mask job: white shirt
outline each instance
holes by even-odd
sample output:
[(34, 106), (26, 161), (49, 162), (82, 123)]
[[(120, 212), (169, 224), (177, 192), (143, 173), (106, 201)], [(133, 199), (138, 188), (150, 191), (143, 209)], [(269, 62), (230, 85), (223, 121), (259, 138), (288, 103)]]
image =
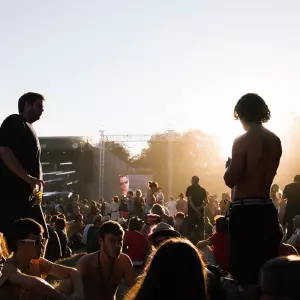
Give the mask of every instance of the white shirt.
[(166, 205), (166, 206), (168, 209), (170, 216), (174, 217), (176, 215), (177, 211), (176, 206), (177, 206), (177, 202), (175, 201), (169, 201)]
[(82, 238), (82, 242), (83, 244), (87, 244), (87, 239), (88, 231), (90, 228), (91, 227), (95, 225), (93, 224), (87, 224), (84, 229)]

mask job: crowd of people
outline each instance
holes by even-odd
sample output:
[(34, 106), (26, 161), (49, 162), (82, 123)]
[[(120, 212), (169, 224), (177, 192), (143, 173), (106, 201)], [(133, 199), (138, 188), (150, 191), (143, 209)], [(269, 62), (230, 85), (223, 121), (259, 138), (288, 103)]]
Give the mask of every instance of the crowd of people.
[[(19, 98), (19, 114), (10, 116), (4, 121), (0, 129), (0, 179), (1, 183), (0, 252), (0, 300), (31, 299), (108, 300), (117, 298), (129, 300), (176, 299), (234, 300), (239, 299), (260, 299), (267, 300), (288, 299), (293, 300), (300, 299), (299, 277), (300, 273), (300, 175), (296, 175), (293, 182), (285, 186), (281, 192), (279, 185), (273, 183), (279, 165), (282, 152), (280, 139), (262, 125), (270, 119), (270, 111), (264, 100), (256, 94), (247, 94), (238, 101), (234, 110), (235, 117), (241, 121), (246, 133), (235, 140), (232, 151), (232, 156), (225, 164), (224, 180), (232, 193), (223, 193), (220, 199), (201, 186), (199, 176), (193, 176), (185, 192), (166, 200), (157, 182), (149, 182), (149, 188), (144, 196), (140, 190), (128, 191), (126, 196), (95, 200), (82, 199), (77, 193), (67, 200), (58, 199), (49, 203), (42, 203), (34, 197), (34, 191), (44, 185), (40, 161), (40, 146), (32, 124), (40, 118), (44, 109), (44, 98), (41, 94), (28, 93)], [(63, 260), (75, 258), (72, 267), (64, 266)], [(45, 280), (51, 276), (60, 282), (51, 284)]]

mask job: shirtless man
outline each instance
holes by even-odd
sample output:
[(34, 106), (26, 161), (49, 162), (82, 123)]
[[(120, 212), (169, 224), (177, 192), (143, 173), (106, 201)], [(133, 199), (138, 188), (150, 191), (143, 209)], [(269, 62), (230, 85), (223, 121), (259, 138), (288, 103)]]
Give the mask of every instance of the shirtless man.
[(99, 234), (100, 251), (86, 255), (79, 260), (77, 264), (77, 268), (82, 275), (86, 299), (91, 300), (111, 300), (115, 299), (115, 295), (122, 279), (125, 279), (128, 286), (132, 286), (135, 282), (136, 278), (132, 263), (129, 257), (122, 252), (124, 232), (121, 226), (117, 223), (113, 221), (110, 221), (103, 223), (99, 229)]
[(278, 256), (278, 246), (280, 242), (279, 231), (279, 223), (276, 209), (270, 198), (270, 188), (277, 171), (282, 153), (281, 141), (275, 134), (263, 127), (263, 123), (266, 123), (270, 118), (270, 111), (264, 100), (259, 96), (255, 94), (245, 94), (237, 103), (234, 110), (234, 114), (235, 118), (240, 120), (246, 133), (236, 139), (233, 144), (232, 153), (232, 159), (228, 159), (224, 179), (227, 186), (234, 189), (229, 221), (230, 231), (230, 272), (238, 281), (241, 285), (257, 284), (258, 280), (258, 273), (261, 266), (267, 261)]

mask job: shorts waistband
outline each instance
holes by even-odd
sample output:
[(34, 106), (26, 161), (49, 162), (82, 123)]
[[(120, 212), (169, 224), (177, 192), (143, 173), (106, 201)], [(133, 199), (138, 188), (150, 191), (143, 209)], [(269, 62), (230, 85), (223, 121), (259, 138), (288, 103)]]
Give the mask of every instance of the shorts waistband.
[(268, 205), (273, 203), (271, 199), (269, 198), (244, 198), (242, 199), (237, 199), (232, 202), (232, 207), (237, 206), (241, 206), (246, 205), (244, 206), (255, 205)]

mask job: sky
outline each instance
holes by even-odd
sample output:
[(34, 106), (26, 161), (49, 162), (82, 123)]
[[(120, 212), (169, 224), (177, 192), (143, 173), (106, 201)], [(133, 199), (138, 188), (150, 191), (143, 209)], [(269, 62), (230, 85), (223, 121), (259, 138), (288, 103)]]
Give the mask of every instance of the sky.
[[(300, 70), (300, 20), (299, 16), (300, 2), (296, 0), (222, 0), (207, 1), (201, 0), (85, 0), (42, 1), (38, 0), (0, 0), (0, 106), (0, 120), (17, 111), (17, 100), (24, 93), (30, 91), (42, 93), (46, 98), (44, 115), (36, 125), (38, 136), (74, 136), (79, 135), (96, 136), (101, 128), (108, 134), (149, 134), (170, 129), (181, 131), (197, 128), (220, 137), (224, 146), (224, 155), (229, 154), (232, 141), (236, 135), (242, 132), (240, 124), (233, 119), (233, 108), (238, 99), (247, 92), (255, 92), (262, 96), (270, 107), (272, 115), (269, 127), (282, 135), (291, 116), (300, 112), (299, 74)], [(137, 151), (140, 146), (133, 146), (133, 151)]]

